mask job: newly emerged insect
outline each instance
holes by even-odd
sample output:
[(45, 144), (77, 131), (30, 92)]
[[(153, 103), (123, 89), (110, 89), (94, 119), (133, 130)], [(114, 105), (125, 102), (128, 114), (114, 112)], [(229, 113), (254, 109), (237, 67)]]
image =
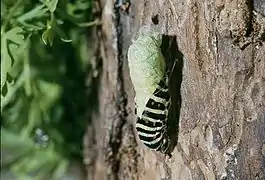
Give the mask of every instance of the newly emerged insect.
[(162, 35), (156, 31), (150, 31), (147, 27), (143, 27), (137, 35), (133, 43), (129, 48), (128, 53), (128, 61), (131, 79), (136, 93), (135, 98), (137, 118), (136, 127), (140, 140), (148, 147), (168, 155), (169, 143), (170, 145), (167, 129), (168, 110), (171, 100), (168, 89), (168, 78), (166, 74), (166, 64), (160, 48), (162, 41)]

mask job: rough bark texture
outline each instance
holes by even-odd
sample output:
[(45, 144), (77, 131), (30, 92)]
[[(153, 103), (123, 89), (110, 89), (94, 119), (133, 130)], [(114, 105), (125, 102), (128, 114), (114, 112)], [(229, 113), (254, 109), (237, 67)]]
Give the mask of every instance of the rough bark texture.
[[(89, 126), (84, 142), (85, 146), (85, 161), (89, 180), (114, 179), (140, 179), (144, 180), (161, 179), (175, 180), (194, 179), (265, 179), (265, 29), (265, 0), (240, 0), (230, 1), (220, 0), (212, 1), (204, 0), (200, 1), (194, 0), (133, 0), (127, 12), (119, 8), (113, 9), (115, 2), (111, 1), (101, 2), (102, 12), (102, 23), (100, 37), (100, 51), (103, 66), (98, 89), (98, 108), (94, 112), (92, 122)], [(171, 78), (171, 94), (174, 98), (172, 113), (169, 124), (172, 138), (177, 137), (177, 144), (173, 150), (171, 159), (167, 159), (161, 154), (146, 148), (139, 140), (134, 128), (136, 119), (134, 112), (134, 92), (128, 72), (127, 51), (130, 44), (132, 35), (144, 24), (153, 24), (152, 20), (158, 22), (161, 32), (165, 34), (162, 49), (167, 59), (169, 70), (172, 66), (172, 62), (177, 58), (177, 64)]]

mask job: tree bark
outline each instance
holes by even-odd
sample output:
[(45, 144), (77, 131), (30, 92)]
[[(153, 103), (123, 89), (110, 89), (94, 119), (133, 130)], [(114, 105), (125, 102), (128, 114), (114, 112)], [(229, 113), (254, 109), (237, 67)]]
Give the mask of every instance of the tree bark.
[[(87, 169), (88, 179), (139, 179), (143, 180), (162, 179), (170, 180), (199, 179), (265, 179), (265, 17), (265, 1), (253, 0), (218, 1), (150, 0), (133, 0), (127, 11), (122, 7), (114, 8), (115, 1), (101, 1), (102, 13), (102, 24), (100, 32), (100, 53), (103, 65), (98, 88), (98, 102), (97, 107), (93, 112), (92, 121), (88, 128), (84, 141), (85, 151), (85, 162)], [(163, 155), (147, 148), (139, 141), (135, 128), (136, 117), (134, 113), (134, 92), (129, 73), (127, 58), (127, 51), (130, 44), (132, 35), (143, 25), (152, 23), (156, 20), (161, 31), (164, 35), (162, 49), (170, 71), (176, 59), (176, 65), (170, 79), (171, 95), (173, 99), (172, 111), (169, 122), (169, 128), (172, 138), (172, 158), (168, 159)]]

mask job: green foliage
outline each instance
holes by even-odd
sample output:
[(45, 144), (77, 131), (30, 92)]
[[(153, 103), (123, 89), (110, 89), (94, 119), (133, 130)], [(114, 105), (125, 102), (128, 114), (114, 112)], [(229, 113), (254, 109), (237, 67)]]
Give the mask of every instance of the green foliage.
[[(11, 169), (20, 179), (43, 179), (49, 175), (51, 170), (52, 172), (50, 179), (59, 179), (63, 174), (68, 165), (68, 161), (57, 152), (54, 147), (56, 145), (49, 145), (49, 147), (44, 148), (40, 148), (33, 140), (26, 135), (18, 136), (3, 128), (2, 130), (1, 145), (4, 150), (5, 155), (7, 151), (17, 155), (15, 156), (11, 156), (3, 159), (4, 163), (9, 162), (13, 162)], [(35, 173), (35, 176), (30, 176), (30, 173)]]
[(7, 152), (7, 158), (1, 161), (2, 166), (10, 168), (20, 179), (39, 179), (43, 178), (58, 179), (62, 176), (68, 166), (69, 162), (74, 159), (82, 160), (82, 140), (86, 121), (85, 116), (87, 97), (85, 82), (86, 74), (85, 70), (90, 66), (88, 56), (87, 31), (78, 24), (85, 24), (93, 21), (91, 5), (91, 1), (80, 0), (76, 0), (72, 2), (64, 0), (41, 0), (37, 1), (29, 0), (1, 0), (1, 121), (1, 150)]

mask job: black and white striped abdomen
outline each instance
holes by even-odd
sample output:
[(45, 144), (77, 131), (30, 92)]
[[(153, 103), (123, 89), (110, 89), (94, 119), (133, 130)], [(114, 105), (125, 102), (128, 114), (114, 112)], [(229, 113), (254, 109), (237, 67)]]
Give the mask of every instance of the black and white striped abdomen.
[(151, 97), (150, 97), (140, 119), (139, 115), (136, 124), (136, 129), (138, 133), (139, 137), (140, 140), (148, 147), (155, 150), (160, 151), (163, 153), (166, 153), (168, 149), (169, 145), (169, 139), (167, 133), (167, 122), (169, 105), (171, 100), (168, 89), (167, 77), (165, 79), (160, 81), (160, 82), (157, 86), (155, 91)]

